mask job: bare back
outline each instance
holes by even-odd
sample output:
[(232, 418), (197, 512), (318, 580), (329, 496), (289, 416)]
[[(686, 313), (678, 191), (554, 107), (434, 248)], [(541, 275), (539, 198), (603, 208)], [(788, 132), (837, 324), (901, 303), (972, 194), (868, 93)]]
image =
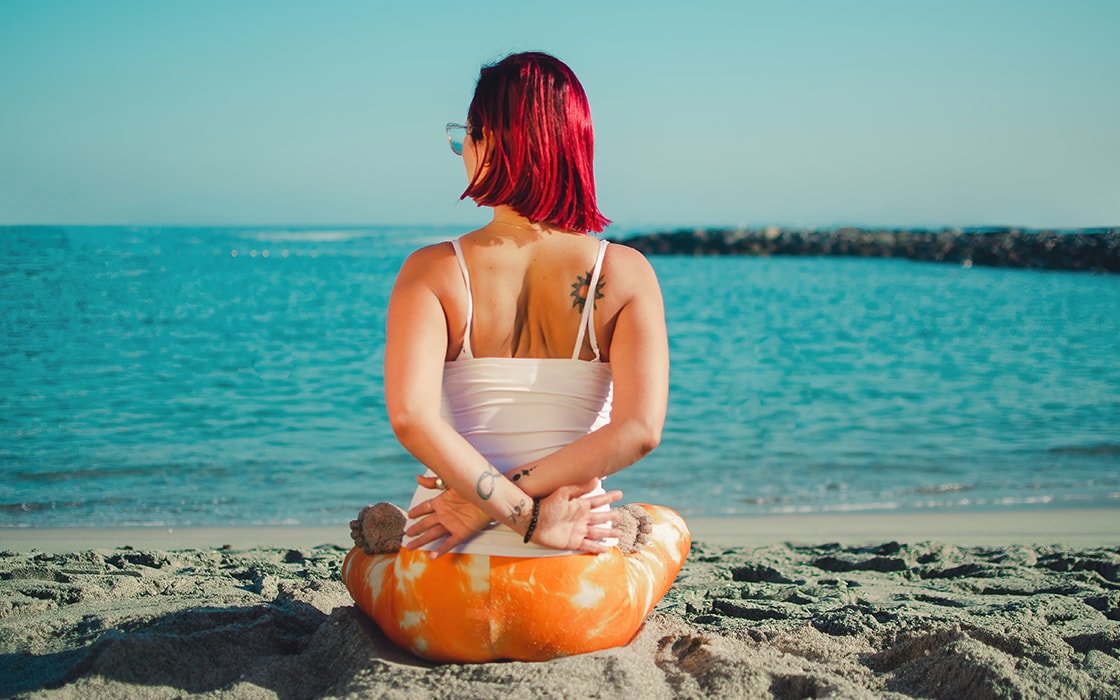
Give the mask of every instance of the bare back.
[[(587, 235), (574, 233), (521, 231), (507, 233), (492, 225), (466, 235), (460, 241), (469, 274), (473, 309), (471, 348), (476, 357), (570, 358), (579, 334), (581, 318), (586, 303), (593, 303), (593, 322), (600, 349), (600, 359), (608, 362), (615, 317), (626, 300), (622, 290), (611, 284), (612, 254), (608, 247), (594, 293), (588, 286), (599, 249), (599, 240)], [(448, 360), (457, 357), (461, 351), (466, 324), (467, 288), (463, 283), (445, 286), (440, 296), (448, 321)], [(592, 360), (595, 356), (589, 341), (585, 338), (579, 355), (581, 359)]]
[[(586, 304), (592, 292), (579, 282), (593, 269), (600, 241), (582, 234), (500, 227), (494, 222), (459, 239), (472, 291), (470, 296), (452, 242), (417, 249), (402, 265), (391, 295), (387, 314), (384, 371), (386, 408), (398, 439), (418, 459), (436, 472), (468, 461), (485, 471), (488, 463), (478, 450), (472, 449), (442, 414), (445, 375), (462, 351), (469, 307), (472, 315), (471, 355), (476, 358), (571, 358), (582, 323), (580, 304)], [(624, 245), (607, 246), (600, 271), (603, 284), (596, 287), (593, 325), (602, 361), (608, 361), (613, 391), (609, 423), (539, 460), (538, 495), (606, 476), (634, 463), (657, 445), (664, 422), (669, 388), (669, 356), (662, 295), (652, 266), (640, 252)], [(595, 359), (588, 342), (577, 356), (585, 361)]]

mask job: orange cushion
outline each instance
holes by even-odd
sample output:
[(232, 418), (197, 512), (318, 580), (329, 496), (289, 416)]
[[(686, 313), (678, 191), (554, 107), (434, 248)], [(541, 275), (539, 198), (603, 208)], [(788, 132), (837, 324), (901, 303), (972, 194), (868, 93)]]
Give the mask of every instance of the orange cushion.
[(650, 541), (637, 552), (625, 556), (616, 548), (602, 554), (528, 558), (449, 554), (433, 560), (427, 552), (402, 549), (396, 554), (366, 555), (359, 548), (352, 549), (343, 566), (343, 579), (357, 605), (398, 645), (426, 659), (451, 662), (481, 662), (499, 660), (544, 660), (622, 645), (632, 640), (643, 620), (670, 587), (690, 550), (691, 538), (683, 519), (669, 508), (643, 505), (654, 521)]

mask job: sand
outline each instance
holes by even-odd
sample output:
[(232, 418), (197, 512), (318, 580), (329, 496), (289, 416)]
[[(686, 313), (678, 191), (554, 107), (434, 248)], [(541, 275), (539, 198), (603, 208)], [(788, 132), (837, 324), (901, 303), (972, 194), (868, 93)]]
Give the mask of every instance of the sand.
[[(170, 698), (188, 695), (235, 698), (384, 697), (388, 698), (689, 697), (1025, 697), (1117, 698), (1120, 692), (1120, 511), (1040, 511), (1000, 517), (1007, 531), (984, 532), (984, 515), (925, 518), (926, 526), (890, 518), (788, 519), (788, 542), (769, 534), (771, 520), (697, 520), (697, 542), (676, 584), (629, 646), (545, 663), (429, 664), (394, 648), (353, 606), (338, 577), (347, 530), (10, 531), (3, 534), (0, 571), (0, 696)], [(1030, 535), (1049, 517), (1058, 534)], [(945, 539), (922, 539), (930, 533), (948, 533)], [(824, 526), (832, 537), (814, 534)]]

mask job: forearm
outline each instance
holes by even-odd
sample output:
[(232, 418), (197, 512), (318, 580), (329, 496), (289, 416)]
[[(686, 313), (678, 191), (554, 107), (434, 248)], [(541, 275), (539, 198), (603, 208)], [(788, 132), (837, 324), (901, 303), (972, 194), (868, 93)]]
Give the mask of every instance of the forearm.
[(583, 484), (592, 478), (604, 478), (636, 463), (656, 447), (660, 437), (660, 427), (634, 420), (619, 420), (584, 436), (543, 458), (521, 466), (507, 473), (512, 482), (530, 497), (544, 497), (563, 486)]
[(438, 475), (448, 487), (496, 520), (523, 534), (527, 527), (533, 499), (490, 464), (478, 451), (443, 420), (438, 418), (393, 426), (399, 441), (415, 458)]

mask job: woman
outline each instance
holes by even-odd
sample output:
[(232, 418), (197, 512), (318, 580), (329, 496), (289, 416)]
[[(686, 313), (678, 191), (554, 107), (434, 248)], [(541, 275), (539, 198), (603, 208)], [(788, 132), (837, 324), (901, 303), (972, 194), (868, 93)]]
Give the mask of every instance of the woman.
[(541, 660), (625, 644), (671, 584), (690, 549), (689, 533), (679, 515), (655, 505), (610, 510), (622, 493), (604, 491), (599, 480), (634, 463), (657, 445), (665, 415), (668, 386), (668, 353), (661, 294), (652, 269), (639, 252), (585, 235), (610, 223), (597, 209), (592, 168), (593, 138), (589, 107), (582, 87), (568, 66), (546, 54), (521, 52), (481, 70), (465, 126), (447, 125), (452, 149), (463, 158), (469, 185), (462, 196), (493, 209), (493, 221), (453, 242), (426, 247), (412, 254), (402, 267), (389, 301), (385, 363), (385, 396), (391, 424), (399, 442), (427, 467), (410, 505), (401, 551), (382, 553), (370, 541), (380, 509), (353, 523), (357, 544), (344, 565), (343, 578), (356, 602), (394, 642), (421, 656), (438, 661)]

